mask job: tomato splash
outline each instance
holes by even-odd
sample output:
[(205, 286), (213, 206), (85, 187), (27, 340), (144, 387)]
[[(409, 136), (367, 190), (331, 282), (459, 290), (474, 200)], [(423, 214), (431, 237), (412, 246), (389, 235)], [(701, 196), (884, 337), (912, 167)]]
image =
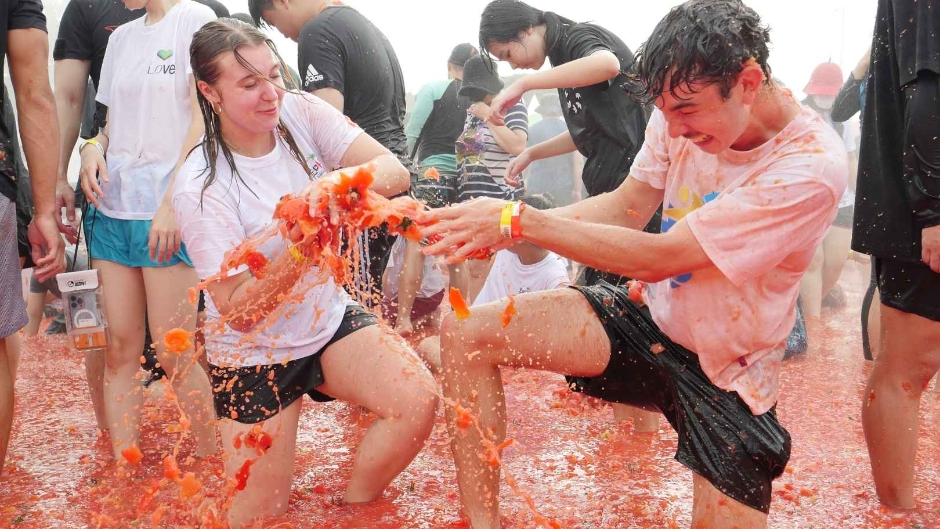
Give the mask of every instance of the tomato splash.
[(449, 301), (454, 310), (456, 316), (459, 320), (470, 318), (470, 310), (460, 292), (458, 288), (451, 287), (449, 293)]
[(514, 297), (510, 294), (508, 303), (501, 317), (502, 327), (503, 329), (507, 328), (511, 321), (514, 315), (517, 313)]
[(169, 331), (164, 334), (164, 345), (167, 351), (178, 355), (193, 347), (191, 340), (193, 335), (184, 329), (180, 328), (176, 328)]
[(143, 454), (139, 449), (136, 444), (135, 444), (121, 451), (122, 456), (128, 463), (132, 464), (136, 464), (140, 462), (143, 458)]
[(436, 181), (440, 181), (440, 172), (434, 167), (430, 167), (424, 174), (424, 178), (431, 179)]

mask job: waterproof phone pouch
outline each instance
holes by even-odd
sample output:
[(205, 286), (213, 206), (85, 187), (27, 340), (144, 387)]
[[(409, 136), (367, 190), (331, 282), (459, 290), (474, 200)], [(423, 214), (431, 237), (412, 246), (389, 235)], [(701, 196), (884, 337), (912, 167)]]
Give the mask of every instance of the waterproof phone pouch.
[(81, 351), (104, 350), (109, 344), (109, 335), (107, 321), (103, 304), (103, 292), (101, 287), (97, 269), (58, 274), (56, 278), (62, 295), (65, 315), (67, 333), (71, 343), (74, 348)]

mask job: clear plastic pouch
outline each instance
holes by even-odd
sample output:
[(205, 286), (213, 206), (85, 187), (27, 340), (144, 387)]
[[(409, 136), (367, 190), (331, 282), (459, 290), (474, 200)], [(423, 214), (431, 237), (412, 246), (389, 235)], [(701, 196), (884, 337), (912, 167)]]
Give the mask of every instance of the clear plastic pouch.
[(65, 315), (67, 333), (72, 346), (77, 350), (82, 351), (105, 350), (110, 342), (107, 320), (103, 304), (103, 292), (101, 287), (97, 269), (59, 274), (56, 278), (62, 295)]

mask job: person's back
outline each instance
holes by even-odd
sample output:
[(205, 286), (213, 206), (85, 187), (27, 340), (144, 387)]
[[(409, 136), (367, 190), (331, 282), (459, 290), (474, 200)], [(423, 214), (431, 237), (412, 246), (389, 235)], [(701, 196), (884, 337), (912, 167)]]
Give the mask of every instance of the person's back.
[[(574, 153), (535, 161), (528, 168), (528, 175), (526, 179), (526, 194), (549, 194), (559, 206), (565, 206), (574, 202), (572, 197), (574, 165)], [(528, 145), (532, 146), (549, 140), (563, 133), (568, 128), (565, 122), (559, 115), (543, 116), (543, 119), (531, 126), (529, 132)]]
[(403, 127), (406, 106), (403, 76), (397, 56), (388, 39), (375, 25), (355, 9), (347, 6), (330, 6), (315, 18), (304, 25), (298, 40), (300, 73), (304, 90), (313, 91), (324, 88), (334, 88), (343, 94), (344, 102), (343, 112), (366, 132), (395, 154), (403, 156), (407, 154), (407, 142)]

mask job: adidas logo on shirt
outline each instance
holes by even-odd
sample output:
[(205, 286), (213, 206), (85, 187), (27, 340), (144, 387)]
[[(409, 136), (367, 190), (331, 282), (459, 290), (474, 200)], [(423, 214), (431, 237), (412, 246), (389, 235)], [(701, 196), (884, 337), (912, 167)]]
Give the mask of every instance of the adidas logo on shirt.
[(317, 71), (312, 64), (307, 67), (305, 78), (305, 85), (309, 85), (323, 80), (324, 76)]

